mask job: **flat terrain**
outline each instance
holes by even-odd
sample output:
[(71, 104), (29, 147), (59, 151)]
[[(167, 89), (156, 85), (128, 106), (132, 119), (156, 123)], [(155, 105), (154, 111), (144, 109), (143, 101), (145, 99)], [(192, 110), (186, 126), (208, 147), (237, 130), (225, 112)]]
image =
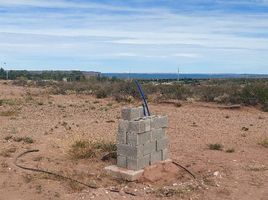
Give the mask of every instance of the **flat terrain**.
[[(181, 107), (165, 104), (150, 104), (150, 108), (154, 114), (168, 115), (169, 119), (168, 135), (170, 142), (170, 158), (185, 166), (196, 175), (197, 179), (193, 180), (184, 170), (169, 172), (169, 176), (161, 177), (153, 181), (149, 179), (133, 183), (129, 183), (114, 179), (104, 174), (103, 168), (114, 163), (114, 160), (102, 161), (100, 156), (86, 159), (75, 159), (70, 156), (70, 150), (75, 142), (81, 140), (108, 142), (115, 142), (117, 127), (117, 122), (120, 117), (120, 109), (125, 105), (109, 99), (97, 99), (89, 95), (78, 95), (74, 94), (62, 95), (51, 95), (47, 89), (20, 87), (1, 81), (0, 86), (0, 126), (0, 200), (69, 199), (154, 199), (158, 198), (173, 199), (194, 199), (215, 200), (219, 199), (262, 200), (268, 200), (268, 149), (259, 144), (268, 136), (268, 113), (262, 112), (254, 108), (244, 107), (235, 110), (221, 109), (215, 104), (195, 103), (183, 102)], [(76, 179), (97, 187), (97, 189), (90, 189), (66, 180), (40, 173), (26, 171), (15, 166), (13, 162), (17, 155), (29, 149), (39, 149), (40, 152), (29, 154), (19, 160), (20, 164), (36, 168), (45, 169)], [(209, 148), (209, 144), (220, 144), (220, 150), (215, 150), (213, 146)]]

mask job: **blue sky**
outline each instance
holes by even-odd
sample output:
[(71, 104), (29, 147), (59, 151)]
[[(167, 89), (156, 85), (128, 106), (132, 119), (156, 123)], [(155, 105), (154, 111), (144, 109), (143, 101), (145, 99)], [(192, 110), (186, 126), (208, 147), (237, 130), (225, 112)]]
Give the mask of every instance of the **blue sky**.
[(104, 72), (172, 72), (176, 73), (178, 66), (183, 73), (268, 73), (268, 0), (0, 0), (0, 65), (6, 62), (5, 68), (12, 69), (45, 70), (66, 70), (70, 69), (85, 70), (94, 70)]

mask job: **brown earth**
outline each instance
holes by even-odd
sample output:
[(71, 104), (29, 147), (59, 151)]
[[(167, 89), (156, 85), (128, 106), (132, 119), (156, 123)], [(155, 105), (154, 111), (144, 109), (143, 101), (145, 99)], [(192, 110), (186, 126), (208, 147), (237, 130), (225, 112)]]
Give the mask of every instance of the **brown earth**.
[[(165, 104), (149, 104), (153, 114), (167, 114), (169, 118), (168, 136), (170, 141), (170, 157), (187, 168), (197, 176), (196, 181), (184, 171), (173, 166), (162, 166), (152, 171), (156, 176), (146, 173), (143, 180), (133, 183), (117, 180), (105, 175), (103, 168), (114, 163), (114, 160), (103, 162), (98, 155), (96, 158), (75, 160), (71, 158), (68, 152), (74, 142), (80, 139), (87, 139), (91, 141), (98, 141), (102, 140), (115, 142), (117, 125), (117, 121), (120, 116), (120, 110), (124, 104), (117, 103), (110, 99), (97, 99), (88, 95), (51, 95), (46, 89), (30, 88), (13, 86), (11, 82), (6, 83), (2, 81), (0, 85), (0, 99), (6, 100), (0, 107), (0, 200), (63, 199), (154, 199), (158, 198), (173, 199), (198, 199), (213, 200), (217, 199), (268, 200), (268, 149), (259, 144), (263, 139), (268, 138), (268, 114), (253, 108), (246, 107), (236, 110), (219, 109), (215, 104), (195, 103), (183, 102), (181, 107)], [(13, 162), (17, 155), (29, 149), (39, 149), (40, 152), (26, 155), (18, 161), (24, 165), (49, 170), (84, 182), (98, 187), (98, 189), (90, 189), (66, 180), (40, 173), (23, 170), (15, 166)], [(210, 150), (207, 145), (217, 143), (224, 145), (222, 150)], [(18, 140), (26, 136), (29, 140)], [(235, 151), (230, 153), (225, 152), (232, 149)]]

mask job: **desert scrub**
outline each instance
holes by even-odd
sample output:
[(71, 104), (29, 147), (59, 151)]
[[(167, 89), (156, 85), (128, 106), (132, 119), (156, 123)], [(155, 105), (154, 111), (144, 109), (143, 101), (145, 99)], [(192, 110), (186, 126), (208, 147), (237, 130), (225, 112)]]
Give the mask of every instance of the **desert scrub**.
[(116, 151), (116, 144), (111, 142), (100, 141), (94, 142), (90, 142), (86, 140), (78, 140), (73, 143), (69, 151), (69, 155), (70, 155), (72, 159), (84, 159), (96, 157), (98, 154), (103, 153), (110, 153)]
[(263, 140), (259, 142), (260, 145), (266, 148), (268, 148), (268, 138), (267, 138), (263, 139)]
[(245, 105), (252, 105), (254, 106), (260, 104), (263, 111), (268, 111), (268, 84), (266, 83), (249, 83), (251, 84), (247, 84), (243, 89), (241, 93), (241, 97), (242, 101)]
[(30, 137), (16, 137), (12, 139), (16, 142), (24, 142), (29, 144), (34, 143), (34, 140)]
[(9, 110), (0, 112), (0, 116), (2, 116), (6, 117), (15, 116), (17, 114), (16, 110), (12, 109)]
[(235, 151), (235, 149), (233, 148), (229, 148), (225, 151), (228, 153), (234, 153)]
[(16, 101), (12, 99), (0, 99), (0, 106), (6, 105), (10, 105), (11, 106), (16, 105)]
[(10, 157), (11, 155), (11, 153), (15, 153), (16, 152), (16, 148), (14, 147), (12, 147), (1, 151), (0, 154), (0, 156), (6, 157)]
[(210, 150), (216, 150), (221, 151), (223, 149), (223, 145), (218, 143), (214, 143), (216, 144), (209, 144), (208, 146)]

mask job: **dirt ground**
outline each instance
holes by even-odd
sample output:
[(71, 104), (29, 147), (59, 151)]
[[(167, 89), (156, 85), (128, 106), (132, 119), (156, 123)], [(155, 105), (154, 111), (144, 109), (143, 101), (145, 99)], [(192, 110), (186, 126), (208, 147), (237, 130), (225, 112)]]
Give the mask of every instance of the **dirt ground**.
[[(156, 177), (132, 183), (117, 180), (104, 174), (103, 168), (114, 163), (114, 160), (106, 161), (101, 161), (100, 157), (74, 160), (68, 153), (73, 143), (78, 140), (85, 139), (92, 141), (108, 141), (115, 142), (117, 127), (117, 122), (120, 117), (120, 109), (125, 105), (109, 99), (97, 99), (89, 95), (52, 95), (45, 89), (20, 87), (1, 81), (0, 86), (0, 99), (4, 100), (0, 106), (0, 200), (72, 199), (155, 199), (159, 198), (170, 199), (194, 199), (215, 200), (219, 199), (260, 200), (268, 200), (268, 149), (258, 143), (268, 137), (268, 113), (262, 112), (254, 108), (244, 107), (235, 110), (221, 109), (213, 104), (183, 102), (181, 107), (165, 104), (158, 105), (150, 103), (150, 108), (154, 114), (168, 115), (169, 119), (168, 135), (170, 143), (170, 158), (187, 168), (197, 176), (195, 180), (184, 171), (173, 166), (165, 166), (155, 170)], [(98, 188), (91, 189), (67, 180), (36, 172), (26, 171), (15, 166), (14, 160), (18, 154), (31, 149), (39, 149), (39, 152), (29, 154), (19, 160), (20, 164), (32, 167), (49, 170), (84, 182)], [(209, 148), (209, 144), (218, 144), (223, 146), (223, 150), (213, 150)]]

